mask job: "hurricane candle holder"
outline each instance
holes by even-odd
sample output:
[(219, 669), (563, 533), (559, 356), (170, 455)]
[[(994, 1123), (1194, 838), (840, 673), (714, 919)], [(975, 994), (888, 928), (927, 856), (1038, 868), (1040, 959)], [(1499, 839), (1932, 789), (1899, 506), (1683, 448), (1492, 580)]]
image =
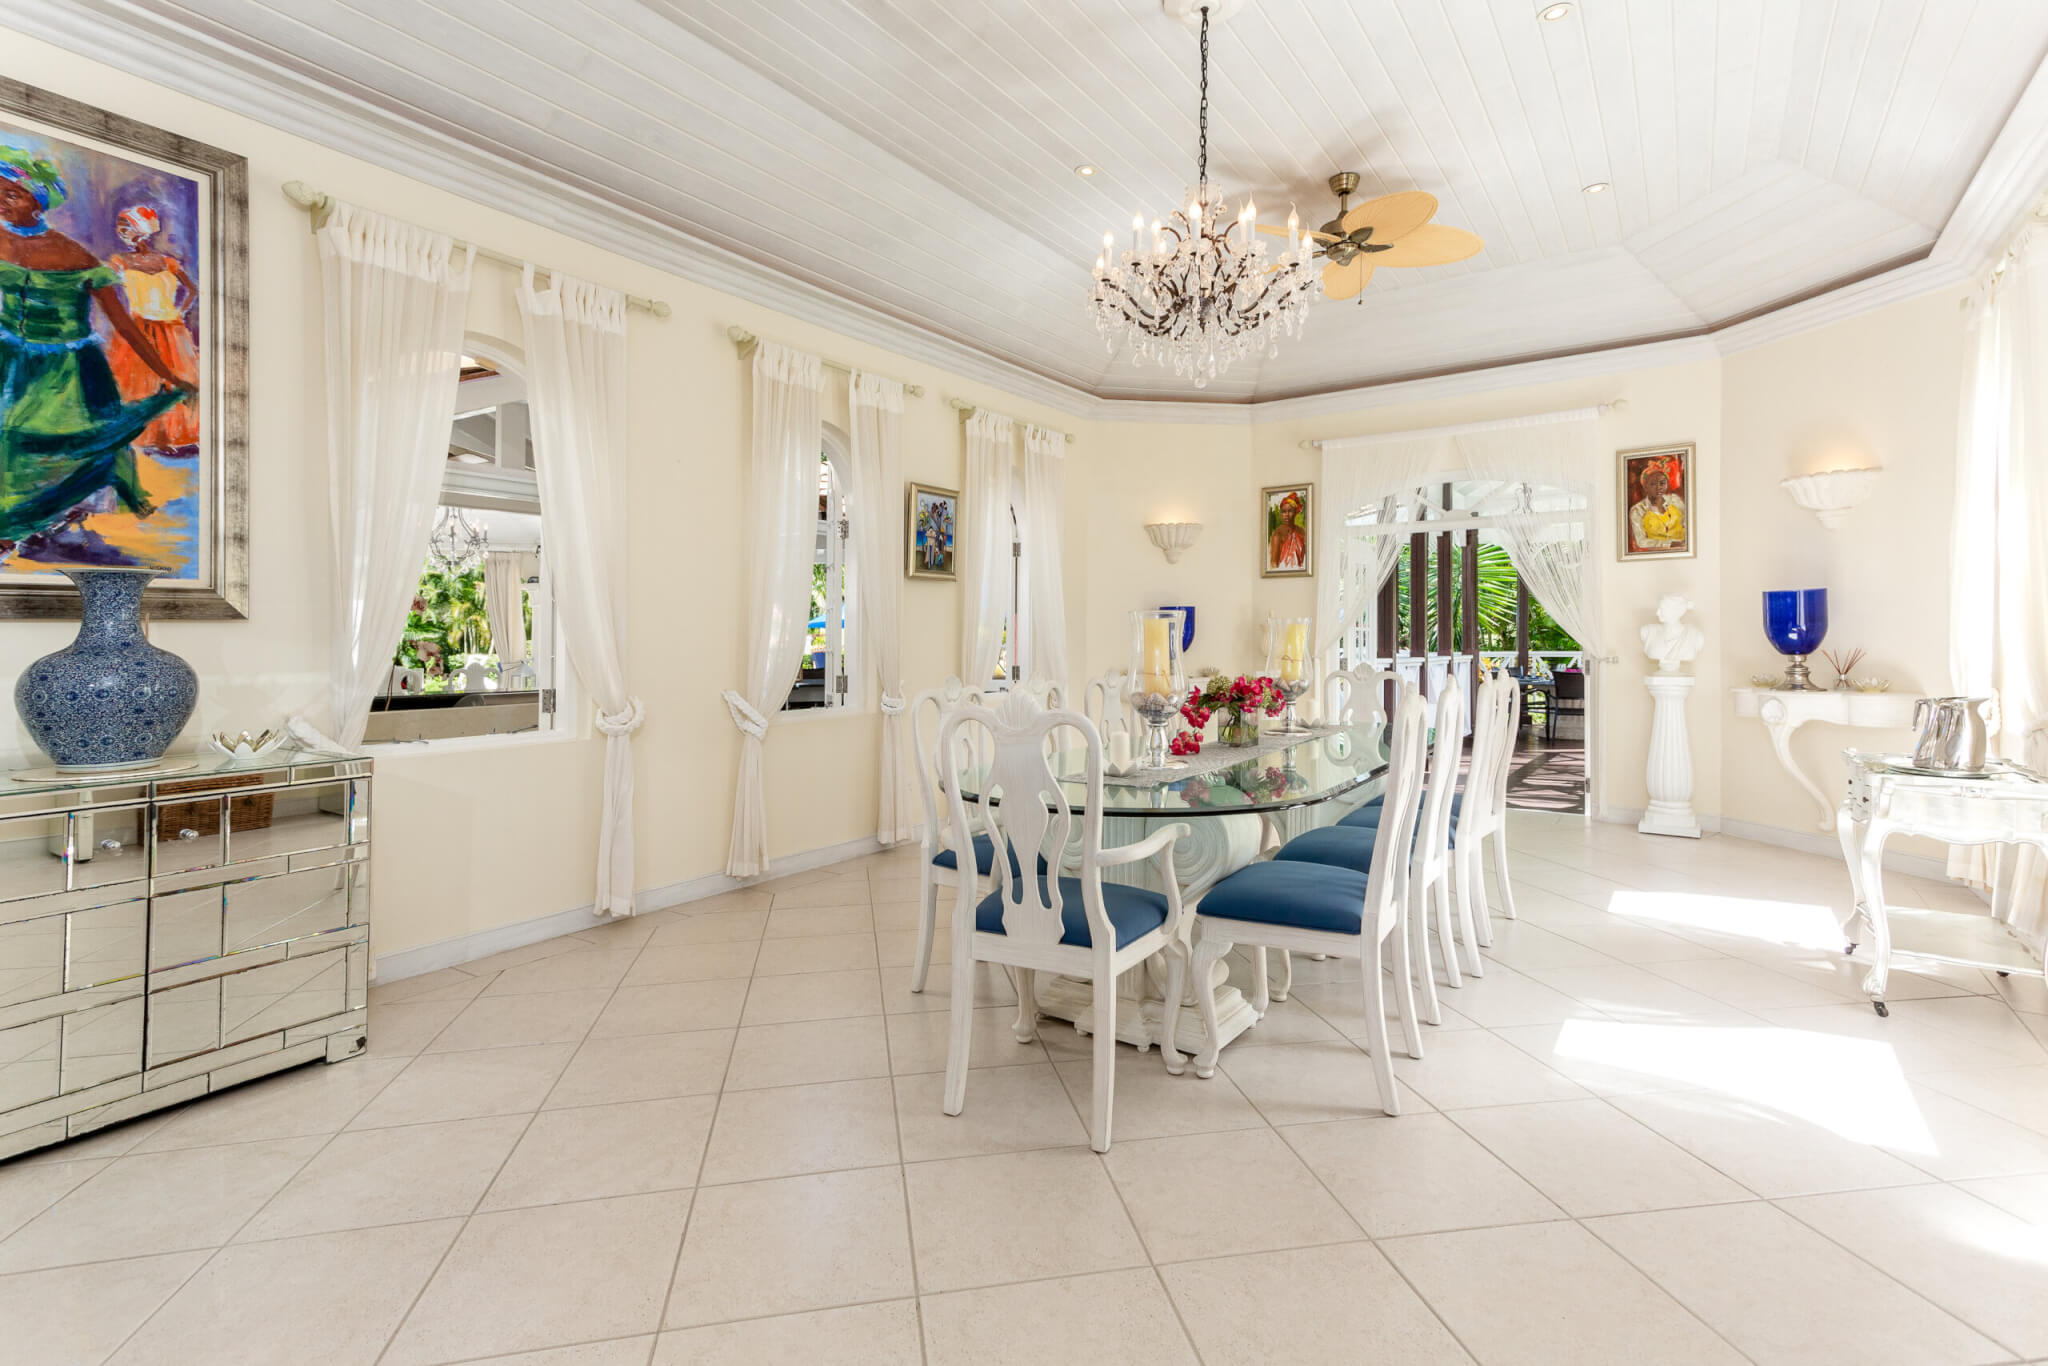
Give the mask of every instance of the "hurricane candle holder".
[(1311, 619), (1305, 617), (1277, 618), (1271, 631), (1266, 673), (1276, 681), (1286, 709), (1276, 730), (1285, 733), (1306, 733), (1308, 729), (1298, 718), (1295, 704), (1307, 692), (1309, 685), (1308, 652)]
[(1825, 638), (1828, 625), (1827, 593), (1825, 589), (1767, 591), (1763, 593), (1763, 615), (1767, 638), (1775, 649), (1791, 658), (1781, 689), (1795, 691), (1820, 691), (1812, 682), (1807, 662), (1808, 656), (1819, 648)]
[(1154, 769), (1184, 766), (1170, 754), (1172, 730), (1188, 691), (1182, 654), (1183, 614), (1175, 609), (1143, 609), (1132, 612), (1131, 703), (1146, 726), (1141, 766)]

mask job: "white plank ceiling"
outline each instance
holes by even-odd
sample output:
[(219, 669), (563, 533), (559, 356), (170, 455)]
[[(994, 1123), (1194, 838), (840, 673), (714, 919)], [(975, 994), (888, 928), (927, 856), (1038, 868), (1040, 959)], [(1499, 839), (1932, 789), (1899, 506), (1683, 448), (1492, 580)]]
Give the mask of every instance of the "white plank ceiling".
[[(1335, 208), (1326, 177), (1355, 169), (1367, 194), (1422, 187), (1443, 201), (1438, 220), (1477, 231), (1488, 246), (1469, 262), (1423, 271), (1382, 270), (1357, 304), (1318, 303), (1306, 337), (1198, 392), (1166, 370), (1108, 356), (1083, 307), (1100, 233), (1183, 202), (1195, 165), (1195, 37), (1147, 0), (71, 0), (70, 7), (157, 43), (166, 77), (205, 98), (226, 54), (287, 97), (371, 110), (442, 148), (547, 175), (566, 196), (560, 225), (574, 233), (591, 197), (1057, 381), (1106, 397), (1265, 399), (1703, 330), (1927, 253), (2048, 47), (2048, 0), (1579, 0), (1561, 22), (1536, 17), (1543, 0), (1253, 0), (1213, 37), (1212, 180), (1282, 220), (1291, 201), (1314, 223)], [(35, 33), (37, 7), (9, 2), (6, 20)]]

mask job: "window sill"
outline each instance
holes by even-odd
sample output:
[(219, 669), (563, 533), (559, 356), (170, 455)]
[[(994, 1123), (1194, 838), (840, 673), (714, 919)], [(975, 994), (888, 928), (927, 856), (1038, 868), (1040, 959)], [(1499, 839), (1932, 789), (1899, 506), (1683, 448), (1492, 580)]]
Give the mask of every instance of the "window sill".
[(413, 741), (385, 741), (366, 744), (363, 750), (380, 762), (461, 753), (544, 746), (580, 741), (587, 737), (571, 729), (558, 727), (547, 731), (460, 737)]
[(809, 708), (797, 711), (778, 711), (771, 719), (771, 728), (792, 725), (801, 726), (831, 720), (872, 716), (878, 714), (874, 708), (862, 706), (848, 706), (835, 708)]

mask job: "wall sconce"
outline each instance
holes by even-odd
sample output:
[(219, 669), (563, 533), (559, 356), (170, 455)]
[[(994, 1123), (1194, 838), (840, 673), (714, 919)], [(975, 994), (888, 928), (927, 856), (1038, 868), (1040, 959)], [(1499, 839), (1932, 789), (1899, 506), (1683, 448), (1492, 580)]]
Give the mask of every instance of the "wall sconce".
[(1780, 484), (1799, 506), (1813, 512), (1824, 529), (1837, 530), (1850, 511), (1869, 497), (1882, 466), (1857, 469), (1841, 469), (1785, 478)]
[(1195, 543), (1203, 528), (1202, 524), (1187, 522), (1148, 523), (1145, 529), (1152, 542), (1161, 550), (1169, 564), (1176, 564), (1184, 551)]

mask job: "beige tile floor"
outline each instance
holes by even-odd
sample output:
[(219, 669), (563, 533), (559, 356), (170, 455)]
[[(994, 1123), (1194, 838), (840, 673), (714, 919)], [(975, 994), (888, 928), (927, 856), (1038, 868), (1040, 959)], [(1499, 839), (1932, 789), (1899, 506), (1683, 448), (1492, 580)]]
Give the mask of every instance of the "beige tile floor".
[[(370, 1057), (291, 1074), (0, 1167), (0, 1363), (410, 1363), (485, 1361), (572, 1366), (720, 1363), (1268, 1362), (1961, 1363), (2048, 1360), (2048, 995), (2035, 981), (1942, 970), (1896, 978), (1889, 1021), (1874, 1017), (1835, 941), (1831, 911), (1846, 895), (1838, 863), (1730, 839), (1663, 841), (1547, 813), (1514, 814), (1519, 922), (1498, 919), (1486, 975), (1451, 993), (1421, 1061), (1397, 1058), (1407, 1112), (1387, 1120), (1374, 1107), (1355, 967), (1301, 961), (1293, 996), (1229, 1050), (1214, 1080), (1166, 1076), (1156, 1054), (1119, 1049), (1116, 1145), (1105, 1157), (1086, 1147), (1086, 1042), (1055, 1021), (1029, 1046), (1010, 1037), (1007, 987), (984, 979), (966, 1114), (939, 1113), (948, 998), (943, 938), (932, 992), (910, 995), (915, 855), (886, 854), (373, 989)], [(1898, 877), (1895, 900), (1970, 908), (1955, 888)]]

